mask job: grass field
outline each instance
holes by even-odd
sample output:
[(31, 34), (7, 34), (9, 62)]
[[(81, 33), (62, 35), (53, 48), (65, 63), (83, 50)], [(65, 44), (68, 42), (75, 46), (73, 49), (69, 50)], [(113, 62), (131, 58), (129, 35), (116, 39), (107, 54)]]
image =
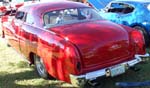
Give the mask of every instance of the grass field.
[[(58, 88), (62, 87), (64, 88), (68, 88), (72, 87), (71, 85), (64, 82), (63, 82), (56, 80), (45, 80), (38, 77), (34, 69), (34, 66), (30, 67), (29, 67), (27, 63), (23, 58), (22, 56), (21, 56), (14, 50), (10, 47), (7, 47), (7, 46), (3, 39), (0, 38), (0, 88)], [(118, 88), (116, 87), (115, 87), (115, 83), (121, 81), (129, 82), (138, 81), (136, 82), (145, 81), (150, 81), (150, 63), (146, 63), (148, 64), (142, 64), (137, 66), (140, 68), (141, 68), (141, 70), (137, 72), (131, 71), (132, 70), (126, 71), (128, 72), (124, 74), (113, 78), (108, 78), (101, 80), (103, 83), (104, 84), (102, 88)], [(150, 87), (135, 87), (138, 88), (150, 88)]]

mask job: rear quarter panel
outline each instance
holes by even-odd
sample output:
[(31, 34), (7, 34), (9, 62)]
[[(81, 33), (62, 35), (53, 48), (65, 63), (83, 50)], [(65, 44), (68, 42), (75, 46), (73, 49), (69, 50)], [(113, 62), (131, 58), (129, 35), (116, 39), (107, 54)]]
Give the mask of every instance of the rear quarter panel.
[(44, 31), (43, 33), (38, 36), (38, 43), (37, 54), (42, 58), (43, 58), (46, 68), (49, 74), (54, 77), (61, 80), (65, 81), (70, 82), (69, 74), (74, 73), (75, 73), (74, 66), (75, 65), (72, 65), (69, 58), (65, 58), (65, 52), (64, 54), (65, 44), (67, 43), (63, 38), (56, 34), (50, 31)]

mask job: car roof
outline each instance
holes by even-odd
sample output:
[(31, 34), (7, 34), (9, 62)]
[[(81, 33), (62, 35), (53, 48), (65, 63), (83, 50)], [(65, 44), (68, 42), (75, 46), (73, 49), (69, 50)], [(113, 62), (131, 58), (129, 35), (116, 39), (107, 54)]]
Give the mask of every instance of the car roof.
[(43, 24), (42, 23), (41, 19), (45, 13), (51, 11), (64, 9), (71, 8), (82, 8), (86, 7), (84, 8), (90, 7), (82, 3), (70, 1), (61, 1), (61, 2), (56, 0), (55, 2), (50, 2), (52, 1), (48, 2), (41, 2), (33, 3), (29, 5), (25, 5), (20, 7), (18, 10), (19, 11), (21, 11), (32, 14), (33, 17), (37, 17), (36, 18), (35, 24), (39, 26), (37, 27), (42, 27)]
[(111, 2), (120, 2), (133, 3), (142, 3), (140, 4), (146, 3), (150, 3), (150, 1), (148, 0), (115, 0)]
[(88, 6), (78, 2), (68, 1), (60, 1), (62, 2), (58, 1), (49, 2), (51, 1), (47, 2), (41, 2), (33, 3), (29, 5), (25, 5), (19, 8), (19, 12), (20, 10), (23, 11), (30, 12), (28, 11), (35, 13), (33, 12), (37, 13), (35, 12), (42, 12), (40, 13), (47, 11), (60, 10), (60, 9), (73, 8), (88, 7), (90, 6)]

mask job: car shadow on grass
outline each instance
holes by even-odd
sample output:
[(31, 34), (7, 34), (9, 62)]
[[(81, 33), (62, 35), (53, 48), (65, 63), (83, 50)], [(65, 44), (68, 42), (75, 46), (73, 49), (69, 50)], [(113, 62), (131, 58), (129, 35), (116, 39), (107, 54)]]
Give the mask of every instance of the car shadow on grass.
[[(15, 73), (11, 73), (11, 74), (7, 72), (0, 72), (0, 88), (73, 88), (75, 87), (70, 87), (64, 86), (62, 87), (63, 84), (67, 84), (64, 82), (63, 82), (56, 80), (45, 80), (41, 78), (39, 78), (35, 71), (36, 70), (31, 69), (30, 70), (26, 70), (22, 72)], [(100, 81), (103, 83), (103, 86), (91, 87), (92, 88), (119, 88), (115, 86), (115, 82), (122, 81), (142, 81), (148, 79), (142, 76), (146, 75), (146, 73), (144, 74), (140, 74), (144, 72), (138, 71), (140, 72), (138, 72), (130, 71), (128, 71), (128, 72), (122, 75), (112, 78), (107, 78), (99, 80)], [(150, 87), (144, 87), (145, 88), (150, 88)], [(133, 87), (136, 88), (140, 88), (138, 87)], [(143, 87), (139, 87), (142, 88), (143, 88)], [(149, 66), (148, 64), (147, 66)]]
[[(26, 70), (21, 72), (15, 73), (11, 73), (11, 74), (8, 72), (0, 72), (0, 88), (72, 88), (74, 87), (70, 87), (64, 86), (62, 87), (63, 84), (67, 84), (64, 82), (63, 82), (56, 80), (45, 80), (41, 78), (39, 78), (34, 69), (29, 69), (31, 70)], [(119, 88), (115, 86), (115, 83), (120, 81), (125, 82), (132, 82), (136, 81), (139, 82), (143, 81), (150, 80), (150, 76), (149, 75), (150, 73), (148, 69), (149, 69), (150, 64), (144, 64), (143, 69), (139, 70), (141, 71), (135, 72), (130, 70), (126, 73), (122, 75), (112, 78), (108, 78), (100, 79), (99, 82), (100, 80), (103, 84), (103, 86), (101, 87), (100, 86), (94, 87), (90, 87), (92, 88)], [(133, 87), (136, 88), (150, 88), (150, 87)], [(24, 69), (23, 67), (22, 69)]]
[(45, 80), (41, 78), (40, 79), (34, 70), (28, 70), (26, 71), (25, 71), (17, 73), (13, 73), (9, 74), (8, 72), (0, 72), (0, 83), (1, 81), (0, 86), (0, 88), (60, 88), (61, 85), (65, 83), (66, 82), (63, 82), (57, 81), (53, 79), (54, 80)]

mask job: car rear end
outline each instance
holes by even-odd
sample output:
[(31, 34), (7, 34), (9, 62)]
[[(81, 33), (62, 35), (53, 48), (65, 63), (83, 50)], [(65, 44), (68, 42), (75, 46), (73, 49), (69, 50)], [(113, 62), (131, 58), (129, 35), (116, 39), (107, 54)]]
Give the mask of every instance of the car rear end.
[[(116, 39), (114, 43), (114, 40), (113, 42), (109, 39), (110, 37), (108, 39), (104, 38), (109, 41), (102, 40), (98, 46), (98, 41), (92, 41), (96, 43), (92, 45), (91, 48), (89, 47), (84, 47), (83, 50), (80, 46), (76, 45), (77, 51), (79, 61), (75, 66), (77, 73), (70, 74), (70, 80), (72, 84), (77, 85), (84, 85), (84, 83), (88, 81), (90, 82), (100, 77), (112, 77), (125, 73), (128, 68), (132, 67), (137, 64), (143, 61), (144, 60), (143, 57), (147, 57), (150, 55), (145, 53), (145, 45), (144, 40), (142, 35), (139, 31), (135, 30), (132, 30), (131, 28), (124, 26), (124, 28), (128, 29), (129, 36), (121, 40), (113, 35), (114, 37), (113, 39), (117, 38)], [(86, 46), (90, 46), (88, 43)], [(104, 41), (106, 42), (101, 42)], [(105, 45), (100, 45), (103, 44)], [(90, 43), (92, 44), (92, 42)], [(76, 54), (75, 56), (77, 56)]]
[[(141, 55), (143, 57), (149, 56), (147, 55), (149, 54), (145, 54), (145, 46), (143, 37), (141, 33), (128, 27), (120, 25), (101, 19), (94, 19), (90, 20), (90, 19), (79, 20), (79, 22), (77, 18), (74, 23), (72, 19), (70, 24), (69, 22), (65, 24), (52, 27), (49, 28), (49, 24), (45, 27), (50, 29), (47, 29), (62, 37), (66, 41), (60, 41), (57, 43), (50, 46), (55, 46), (53, 51), (53, 47), (52, 49), (52, 55), (54, 59), (50, 60), (51, 63), (49, 67), (55, 67), (52, 69), (50, 69), (49, 73), (53, 76), (60, 79), (71, 83), (74, 85), (80, 85), (80, 86), (88, 81), (90, 81), (94, 80), (99, 77), (105, 76), (112, 77), (125, 73), (125, 72), (128, 68), (133, 66), (142, 61)], [(48, 41), (53, 42), (57, 42), (53, 40), (59, 40), (55, 38), (53, 39)], [(41, 48), (42, 51), (45, 48)], [(46, 52), (45, 54), (42, 56), (46, 56)], [(56, 70), (59, 68), (59, 71)], [(94, 15), (93, 13), (92, 18)], [(97, 18), (98, 16), (94, 17)], [(59, 53), (60, 55), (57, 54)], [(57, 69), (54, 68), (56, 67)]]

